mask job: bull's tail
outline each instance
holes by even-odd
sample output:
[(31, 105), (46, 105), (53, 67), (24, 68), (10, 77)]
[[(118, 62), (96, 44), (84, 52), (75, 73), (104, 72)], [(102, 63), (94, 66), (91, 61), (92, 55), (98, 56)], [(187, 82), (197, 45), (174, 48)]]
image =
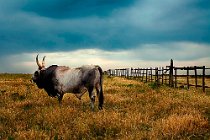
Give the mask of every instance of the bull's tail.
[(98, 94), (99, 98), (99, 109), (102, 109), (103, 107), (104, 100), (103, 89), (103, 71), (101, 67), (99, 66), (96, 67), (98, 68), (100, 75), (100, 85), (99, 96)]

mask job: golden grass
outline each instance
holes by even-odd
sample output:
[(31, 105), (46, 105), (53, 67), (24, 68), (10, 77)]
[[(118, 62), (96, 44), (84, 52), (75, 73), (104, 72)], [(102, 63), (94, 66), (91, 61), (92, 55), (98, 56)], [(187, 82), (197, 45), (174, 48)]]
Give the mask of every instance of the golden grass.
[[(133, 80), (116, 77), (104, 77), (104, 87), (105, 101), (104, 108), (101, 112), (97, 108), (92, 112), (89, 105), (89, 98), (87, 93), (83, 96), (81, 101), (76, 98), (73, 94), (66, 94), (64, 97), (62, 106), (59, 107), (57, 99), (49, 97), (46, 92), (37, 88), (35, 84), (29, 82), (31, 75), (16, 75), (0, 74), (0, 139), (15, 139), (19, 140), (26, 139), (96, 139), (152, 139), (206, 139), (210, 138), (210, 97), (199, 90), (174, 89), (163, 86), (159, 88), (152, 87), (151, 84), (146, 84)], [(98, 102), (96, 102), (96, 107)]]

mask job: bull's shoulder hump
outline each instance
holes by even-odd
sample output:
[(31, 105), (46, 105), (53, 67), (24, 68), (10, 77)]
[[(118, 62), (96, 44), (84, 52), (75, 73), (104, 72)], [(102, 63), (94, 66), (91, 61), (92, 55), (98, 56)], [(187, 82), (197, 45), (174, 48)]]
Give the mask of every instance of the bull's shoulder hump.
[(72, 68), (70, 68), (66, 66), (58, 66), (56, 70), (61, 71), (59, 72), (66, 71), (67, 71), (71, 69)]
[(58, 68), (57, 66), (56, 73), (58, 75), (74, 75), (78, 74), (81, 70), (77, 68), (70, 68), (66, 66), (59, 66)]
[(93, 69), (98, 67), (98, 65), (84, 65), (80, 67), (77, 68), (80, 69), (84, 69), (82, 70), (87, 69)]

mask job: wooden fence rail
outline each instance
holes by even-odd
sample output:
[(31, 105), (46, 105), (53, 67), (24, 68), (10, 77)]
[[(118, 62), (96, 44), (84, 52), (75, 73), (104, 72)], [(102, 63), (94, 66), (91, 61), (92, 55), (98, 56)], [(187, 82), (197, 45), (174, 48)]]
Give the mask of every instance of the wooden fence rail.
[[(169, 87), (173, 87), (177, 88), (179, 83), (180, 84), (181, 84), (180, 88), (181, 87), (185, 85), (187, 86), (187, 90), (188, 89), (192, 86), (196, 87), (194, 88), (201, 87), (202, 87), (203, 92), (205, 92), (206, 88), (210, 88), (210, 87), (206, 85), (205, 81), (206, 75), (207, 77), (206, 71), (209, 70), (210, 70), (210, 68), (206, 68), (205, 66), (178, 67), (174, 67), (173, 65), (173, 61), (171, 58), (170, 66), (166, 66), (166, 68), (162, 67), (150, 68), (134, 68), (114, 69), (109, 69), (107, 72), (108, 75), (113, 76), (122, 76), (128, 78), (132, 77), (133, 78), (137, 78), (144, 82), (155, 82), (158, 84), (156, 85), (165, 84), (171, 86)], [(178, 78), (181, 77), (186, 78), (186, 82), (184, 83), (179, 82)], [(200, 77), (202, 80), (201, 85), (199, 85), (198, 80)], [(190, 83), (190, 79), (191, 79), (193, 78), (195, 83), (193, 84)], [(203, 72), (198, 75), (198, 70)], [(178, 74), (178, 72), (180, 72), (183, 74)], [(191, 71), (191, 75), (190, 73)]]

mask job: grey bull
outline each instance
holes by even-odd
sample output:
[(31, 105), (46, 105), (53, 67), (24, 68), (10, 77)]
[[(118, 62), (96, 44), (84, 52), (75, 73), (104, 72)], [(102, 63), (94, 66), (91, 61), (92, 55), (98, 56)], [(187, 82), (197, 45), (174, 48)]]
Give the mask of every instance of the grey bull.
[(76, 68), (71, 68), (64, 66), (60, 66), (54, 65), (50, 66), (47, 68), (45, 68), (45, 58), (44, 56), (41, 64), (38, 59), (38, 55), (37, 54), (36, 60), (37, 66), (38, 64), (38, 69), (34, 74), (32, 78), (33, 81), (37, 84), (38, 88), (43, 89), (47, 92), (49, 96), (53, 97), (57, 97), (60, 104), (65, 93), (71, 93), (75, 94), (77, 98), (81, 99), (82, 95), (87, 91), (88, 91), (91, 102), (91, 108), (94, 109), (95, 96), (94, 89), (96, 89), (97, 95), (99, 102), (99, 106), (98, 104), (99, 109), (102, 109), (104, 101), (103, 88), (103, 84), (102, 86), (103, 80), (103, 72), (100, 66), (94, 65), (89, 65), (83, 66)]

